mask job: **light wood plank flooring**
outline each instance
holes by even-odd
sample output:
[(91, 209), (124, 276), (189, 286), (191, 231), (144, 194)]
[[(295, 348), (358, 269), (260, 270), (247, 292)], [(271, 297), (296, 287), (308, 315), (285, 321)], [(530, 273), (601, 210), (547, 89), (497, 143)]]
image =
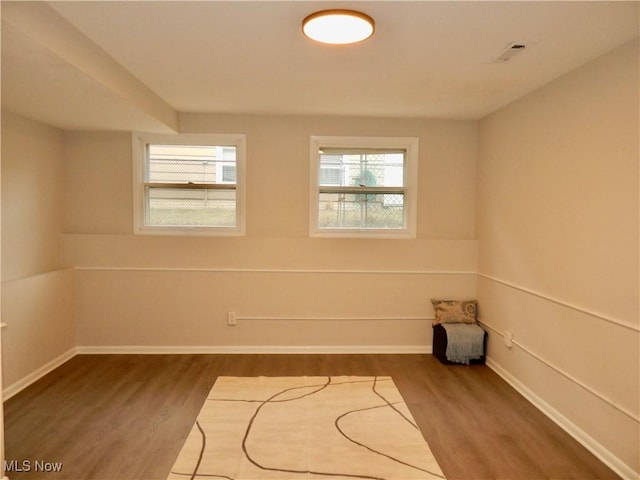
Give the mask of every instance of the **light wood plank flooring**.
[[(165, 479), (184, 442), (207, 395), (218, 376), (387, 375), (392, 376), (447, 478), (464, 480), (495, 479), (529, 480), (540, 479), (615, 479), (619, 477), (529, 403), (486, 366), (444, 366), (430, 355), (246, 355), (78, 355), (5, 403), (6, 458), (30, 467), (30, 471), (12, 472), (9, 479), (95, 479), (116, 480), (139, 479)], [(61, 472), (35, 472), (36, 462), (63, 463)]]

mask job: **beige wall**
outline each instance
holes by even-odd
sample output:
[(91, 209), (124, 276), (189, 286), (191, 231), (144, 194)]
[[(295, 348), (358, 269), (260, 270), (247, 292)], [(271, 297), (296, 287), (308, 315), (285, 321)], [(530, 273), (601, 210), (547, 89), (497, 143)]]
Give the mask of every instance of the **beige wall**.
[[(633, 42), (559, 79), (482, 120), (479, 131), (478, 204), (477, 230), (479, 243), (478, 290), (482, 319), (493, 330), (488, 351), (494, 366), (564, 417), (561, 421), (578, 426), (587, 441), (596, 440), (603, 456), (612, 455), (623, 462), (619, 469), (632, 477), (640, 472), (638, 410), (640, 404), (639, 303), (639, 141), (638, 42)], [(508, 350), (499, 335), (512, 330), (515, 346)]]
[(2, 219), (3, 223), (2, 240), (2, 280), (7, 281), (48, 272), (59, 268), (59, 235), (62, 227), (63, 209), (63, 140), (61, 131), (14, 114), (3, 112), (2, 119)]
[(3, 334), (3, 352), (4, 384), (9, 388), (35, 374), (53, 360), (68, 353), (76, 344), (72, 297), (72, 271), (62, 269), (60, 259), (60, 237), (63, 221), (64, 160), (62, 131), (7, 112), (2, 113), (2, 321), (8, 325)]
[[(301, 347), (342, 350), (357, 349), (429, 350), (431, 343), (430, 296), (475, 297), (476, 242), (474, 236), (477, 122), (313, 117), (202, 115), (184, 115), (180, 118), (185, 132), (243, 133), (247, 135), (247, 235), (241, 238), (132, 236), (131, 136), (127, 134), (74, 132), (65, 134), (67, 197), (68, 206), (62, 252), (65, 265), (80, 268), (76, 272), (75, 306), (79, 345), (91, 347), (156, 347), (249, 348), (272, 350)], [(309, 168), (310, 135), (351, 135), (418, 136), (420, 141), (418, 238), (414, 240), (326, 239), (308, 238)], [(234, 311), (241, 317), (236, 328), (226, 327), (227, 312)]]
[(65, 161), (65, 200), (67, 207), (64, 213), (64, 232), (100, 234), (131, 234), (133, 217), (132, 200), (132, 187), (131, 134), (127, 133), (85, 132), (81, 133), (64, 132)]

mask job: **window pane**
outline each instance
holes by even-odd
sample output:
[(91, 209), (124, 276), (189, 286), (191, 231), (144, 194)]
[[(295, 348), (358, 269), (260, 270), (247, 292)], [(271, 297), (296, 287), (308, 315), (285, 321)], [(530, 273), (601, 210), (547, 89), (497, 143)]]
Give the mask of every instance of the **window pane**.
[(158, 183), (208, 183), (212, 184), (223, 183), (236, 183), (236, 146), (203, 146), (181, 145), (148, 145), (148, 181)]
[(336, 167), (320, 166), (319, 184), (325, 186), (339, 186), (343, 185), (343, 171), (341, 167)]
[(147, 224), (154, 226), (201, 226), (232, 227), (236, 225), (236, 190), (153, 188), (147, 188)]
[(404, 173), (405, 151), (377, 151), (331, 150), (323, 149), (320, 154), (319, 177), (319, 185), (324, 186), (330, 185), (349, 186), (359, 185), (366, 186), (404, 187)]
[(319, 228), (347, 228), (370, 229), (393, 229), (405, 227), (404, 214), (404, 194), (356, 194), (334, 193), (321, 193), (319, 197), (319, 207), (318, 224)]
[(237, 178), (236, 165), (230, 165), (222, 164), (222, 170), (221, 183), (231, 183), (235, 184)]

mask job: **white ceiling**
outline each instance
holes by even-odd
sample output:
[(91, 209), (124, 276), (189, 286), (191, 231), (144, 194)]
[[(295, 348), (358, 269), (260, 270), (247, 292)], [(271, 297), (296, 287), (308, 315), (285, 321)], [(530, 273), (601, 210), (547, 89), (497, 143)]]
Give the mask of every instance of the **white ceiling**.
[[(170, 115), (185, 112), (346, 115), (478, 119), (565, 73), (637, 37), (640, 31), (640, 2), (489, 1), (325, 1), (291, 1), (136, 1), (2, 2), (2, 107), (65, 129), (170, 130), (178, 126)], [(369, 41), (353, 46), (321, 46), (301, 36), (301, 20), (314, 11), (335, 7), (361, 10), (376, 19), (376, 33)], [(525, 52), (505, 64), (493, 61), (511, 41), (528, 45)]]

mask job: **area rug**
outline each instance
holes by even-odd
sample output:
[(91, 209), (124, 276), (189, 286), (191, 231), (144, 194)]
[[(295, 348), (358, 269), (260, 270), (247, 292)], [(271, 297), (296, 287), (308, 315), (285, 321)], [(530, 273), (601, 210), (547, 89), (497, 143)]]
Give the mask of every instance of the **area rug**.
[(404, 480), (445, 478), (395, 385), (390, 377), (218, 377), (167, 479), (291, 480), (296, 479), (371, 479)]

